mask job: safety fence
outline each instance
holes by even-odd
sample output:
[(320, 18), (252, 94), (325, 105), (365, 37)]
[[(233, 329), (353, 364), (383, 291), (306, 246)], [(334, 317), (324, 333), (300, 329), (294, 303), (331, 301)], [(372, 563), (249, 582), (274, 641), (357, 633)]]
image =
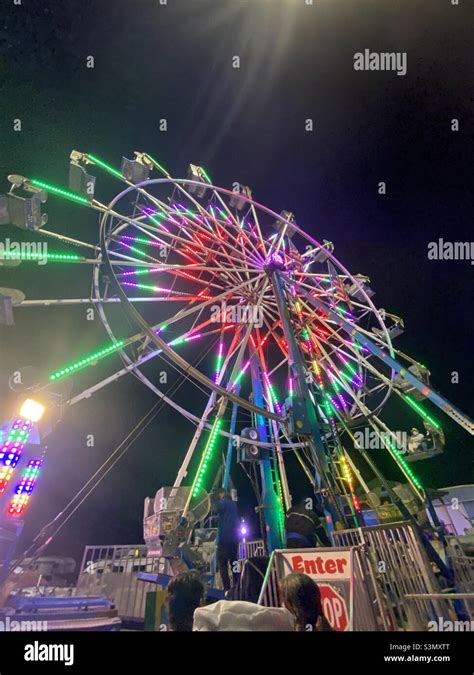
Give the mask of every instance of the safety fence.
[[(173, 575), (169, 561), (163, 557), (147, 556), (147, 545), (121, 545), (119, 546), (86, 546), (84, 553), (76, 588), (76, 595), (96, 595), (103, 594), (113, 601), (117, 609), (119, 615), (125, 623), (130, 623), (143, 621), (145, 613), (146, 595), (149, 591), (155, 591), (160, 587), (153, 583), (145, 582), (137, 578), (137, 573), (142, 572), (154, 574)], [(243, 543), (240, 549), (241, 561), (265, 555), (265, 548), (263, 540), (254, 540)], [(213, 563), (210, 569), (215, 569)]]
[(259, 539), (260, 540), (246, 541), (242, 542), (240, 549), (240, 556), (242, 560), (246, 560), (253, 557), (261, 557), (266, 555), (265, 544), (263, 540)]
[(410, 523), (402, 522), (333, 532), (334, 545), (347, 545), (358, 546), (358, 556), (366, 578), (370, 579), (368, 590), (381, 630), (427, 630), (431, 621), (446, 620), (450, 621), (456, 615), (454, 601), (441, 593), (440, 585), (417, 533)]
[[(410, 618), (410, 625), (414, 630), (427, 631), (444, 631), (448, 632), (459, 631), (474, 631), (474, 593), (439, 593), (437, 594), (409, 594), (405, 596), (407, 611)], [(439, 606), (443, 607), (443, 613), (439, 613)], [(425, 618), (418, 624), (420, 616)]]
[[(333, 532), (334, 547), (330, 549), (314, 549), (315, 553), (350, 550), (352, 574), (349, 602), (350, 630), (427, 630), (435, 622), (453, 621), (462, 619), (471, 620), (474, 614), (474, 559), (458, 554), (450, 556), (458, 593), (443, 593), (419, 537), (410, 523), (396, 523)], [(137, 572), (168, 575), (172, 574), (169, 563), (165, 558), (148, 556), (146, 545), (125, 545), (121, 546), (88, 546), (85, 550), (76, 587), (76, 595), (105, 595), (114, 602), (119, 615), (125, 622), (143, 621), (147, 592), (157, 590), (157, 585), (137, 579)], [(256, 579), (251, 581), (252, 587), (265, 572), (258, 602), (267, 606), (281, 606), (279, 587), (280, 581), (291, 570), (283, 561), (282, 552), (274, 551), (267, 568), (256, 565), (262, 571), (254, 570)], [(246, 541), (240, 552), (243, 561), (264, 557), (265, 552), (264, 541)]]
[(474, 593), (474, 558), (461, 555), (452, 555), (450, 558), (456, 582), (456, 587), (460, 592), (469, 593)]
[[(398, 631), (403, 630), (430, 630), (430, 626), (458, 621), (462, 618), (469, 620), (472, 615), (474, 596), (471, 591), (474, 577), (474, 565), (472, 559), (458, 556), (452, 562), (457, 580), (457, 589), (465, 593), (442, 593), (440, 585), (418, 534), (410, 523), (404, 522), (338, 531), (332, 534), (334, 545), (332, 549), (311, 549), (302, 550), (305, 556), (312, 553), (316, 562), (322, 556), (350, 551), (352, 559), (351, 585), (347, 603), (350, 619), (345, 629), (357, 631), (370, 630)], [(294, 557), (298, 550), (273, 551), (259, 598), (259, 603), (268, 606), (281, 606), (280, 581), (291, 571), (310, 571), (319, 585), (327, 586), (327, 578), (311, 567), (311, 558), (307, 565), (302, 556)], [(329, 596), (327, 607), (331, 608)]]
[(147, 556), (147, 547), (143, 545), (124, 545), (122, 546), (87, 546), (84, 552), (76, 589), (76, 595), (96, 595), (103, 594), (113, 601), (117, 609), (119, 615), (125, 623), (144, 620), (146, 596), (149, 591), (157, 590), (156, 584), (144, 582), (137, 579), (137, 572), (144, 572), (158, 574), (169, 574), (168, 562), (164, 558)]
[(463, 594), (462, 600), (466, 614), (470, 620), (474, 620), (474, 558), (462, 555), (452, 555), (450, 559), (455, 579), (456, 588), (459, 594)]

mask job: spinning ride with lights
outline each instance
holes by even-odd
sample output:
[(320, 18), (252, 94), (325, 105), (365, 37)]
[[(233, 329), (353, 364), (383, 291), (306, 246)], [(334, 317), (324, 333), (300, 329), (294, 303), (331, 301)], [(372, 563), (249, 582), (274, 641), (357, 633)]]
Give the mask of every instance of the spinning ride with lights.
[[(66, 252), (3, 251), (2, 264), (14, 265), (44, 256), (48, 262), (92, 268), (91, 297), (29, 300), (19, 290), (2, 289), (5, 317), (22, 307), (93, 304), (108, 334), (108, 342), (90, 354), (58, 367), (29, 387), (28, 395), (45, 406), (67, 408), (131, 373), (157, 396), (180, 413), (195, 430), (187, 451), (173, 447), (173, 455), (183, 459), (174, 484), (145, 502), (145, 540), (157, 553), (170, 552), (188, 538), (191, 528), (204, 520), (209, 510), (208, 492), (218, 483), (228, 488), (237, 461), (252, 476), (269, 551), (284, 546), (284, 514), (291, 507), (293, 487), (288, 476), (288, 462), (299, 468), (303, 480), (308, 480), (330, 527), (353, 527), (364, 523), (360, 494), (376, 499), (359, 471), (365, 464), (386, 493), (398, 518), (411, 518), (431, 505), (411, 463), (440, 453), (445, 445), (440, 423), (421, 402), (425, 398), (472, 434), (474, 422), (429, 386), (429, 370), (392, 346), (394, 339), (403, 332), (403, 320), (375, 306), (369, 278), (352, 274), (335, 258), (331, 241), (320, 243), (297, 225), (292, 212), (276, 213), (252, 199), (250, 189), (235, 182), (232, 191), (214, 186), (202, 168), (190, 165), (187, 179), (175, 179), (147, 153), (135, 153), (134, 160), (123, 159), (120, 171), (93, 155), (72, 151), (68, 190), (40, 180), (10, 175), (11, 191), (0, 199), (0, 223), (37, 231), (43, 240), (69, 246)], [(49, 197), (57, 197), (99, 213), (99, 241), (88, 242), (46, 229), (42, 206)], [(407, 450), (380, 417), (390, 396), (401, 398), (421, 419), (427, 433)], [(0, 450), (1, 490), (7, 494), (32, 421), (20, 415)], [(384, 477), (369, 449), (357, 440), (357, 431), (365, 427), (391, 457), (404, 479), (405, 493), (395, 491)], [(123, 367), (73, 396), (61, 383), (113, 356), (121, 358)], [(125, 185), (108, 205), (96, 199), (96, 171), (102, 171)], [(175, 370), (186, 383), (184, 401), (163, 388), (156, 361)], [(21, 517), (31, 490), (27, 494), (17, 486), (12, 517)], [(124, 334), (124, 315), (130, 330)], [(26, 433), (17, 440), (19, 427)], [(149, 178), (153, 170), (162, 177)], [(37, 269), (44, 274), (49, 265)]]

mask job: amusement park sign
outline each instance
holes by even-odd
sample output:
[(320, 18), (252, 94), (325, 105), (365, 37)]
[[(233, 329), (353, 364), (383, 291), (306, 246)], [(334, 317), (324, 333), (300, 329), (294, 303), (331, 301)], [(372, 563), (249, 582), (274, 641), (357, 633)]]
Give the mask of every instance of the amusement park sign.
[(280, 574), (282, 578), (291, 572), (306, 574), (316, 581), (320, 589), (323, 611), (332, 628), (337, 631), (352, 630), (353, 600), (353, 555), (351, 549), (330, 548), (326, 549), (296, 549), (280, 551)]

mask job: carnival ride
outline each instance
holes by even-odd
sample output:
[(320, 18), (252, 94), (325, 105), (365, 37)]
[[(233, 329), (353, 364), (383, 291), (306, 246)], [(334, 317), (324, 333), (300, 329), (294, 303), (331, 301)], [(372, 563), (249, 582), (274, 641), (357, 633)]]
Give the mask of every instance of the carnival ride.
[[(150, 154), (139, 152), (116, 168), (94, 155), (75, 151), (70, 155), (69, 188), (61, 188), (38, 179), (12, 175), (10, 192), (0, 198), (0, 222), (36, 232), (46, 241), (68, 246), (68, 250), (41, 253), (48, 263), (90, 267), (92, 275), (91, 297), (29, 300), (17, 289), (2, 289), (4, 317), (24, 307), (91, 304), (102, 320), (109, 342), (67, 364), (54, 365), (46, 379), (31, 379), (27, 392), (31, 407), (65, 410), (131, 373), (158, 397), (179, 412), (194, 432), (173, 485), (145, 503), (144, 532), (149, 547), (166, 556), (189, 539), (192, 528), (204, 520), (209, 510), (208, 494), (216, 479), (226, 488), (236, 461), (253, 473), (268, 551), (283, 547), (285, 512), (291, 507), (292, 487), (287, 476), (287, 459), (295, 458), (331, 528), (363, 525), (363, 515), (356, 488), (371, 493), (358, 467), (366, 465), (382, 487), (401, 519), (412, 519), (431, 504), (411, 462), (442, 452), (445, 443), (441, 425), (420, 401), (428, 401), (473, 435), (474, 422), (430, 386), (430, 373), (425, 367), (395, 348), (393, 342), (403, 331), (403, 320), (375, 306), (369, 278), (351, 273), (335, 258), (331, 241), (319, 242), (298, 225), (292, 212), (276, 213), (253, 200), (250, 189), (235, 182), (231, 191), (214, 185), (203, 168), (190, 164), (187, 180), (173, 178)], [(40, 422), (41, 410), (20, 415), (9, 425), (0, 452), (0, 492), (10, 495), (6, 518), (21, 520), (41, 466), (41, 458), (33, 456), (13, 491), (14, 477), (28, 436)], [(88, 242), (47, 228), (42, 206), (48, 198), (59, 198), (99, 214), (99, 241)], [(398, 397), (420, 417), (432, 440), (429, 454), (420, 446), (409, 454), (381, 417), (390, 396)], [(404, 479), (410, 497), (403, 499), (386, 480), (373, 455), (353, 434), (366, 426), (395, 463)], [(163, 390), (154, 364), (159, 358), (188, 382), (184, 403)], [(108, 204), (96, 198), (96, 175), (101, 170), (125, 186)], [(73, 395), (63, 382), (93, 367), (98, 382)], [(39, 252), (10, 250), (1, 255), (0, 264), (14, 265), (38, 260)], [(97, 363), (120, 356), (123, 366), (102, 380)], [(190, 386), (206, 397), (205, 409), (198, 411), (188, 404), (194, 399)], [(133, 329), (123, 335), (123, 321), (117, 320), (117, 304)], [(149, 178), (153, 170), (161, 177)]]

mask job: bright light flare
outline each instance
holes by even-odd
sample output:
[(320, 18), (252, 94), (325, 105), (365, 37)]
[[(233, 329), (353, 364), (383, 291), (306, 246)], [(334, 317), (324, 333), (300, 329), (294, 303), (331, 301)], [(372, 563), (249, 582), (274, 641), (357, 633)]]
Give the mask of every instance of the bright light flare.
[(26, 399), (23, 403), (20, 410), (20, 416), (29, 421), (36, 423), (40, 421), (44, 414), (46, 409), (44, 405), (33, 399)]

